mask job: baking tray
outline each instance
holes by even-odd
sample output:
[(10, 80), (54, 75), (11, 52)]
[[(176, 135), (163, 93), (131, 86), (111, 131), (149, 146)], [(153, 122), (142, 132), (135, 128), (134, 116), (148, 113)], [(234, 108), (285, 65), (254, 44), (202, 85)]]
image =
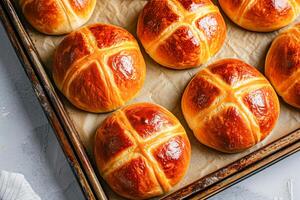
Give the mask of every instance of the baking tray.
[[(46, 72), (35, 48), (24, 26), (22, 19), (19, 15), (12, 0), (0, 0), (0, 17), (9, 38), (20, 60), (27, 75), (31, 82), (37, 97), (48, 119), (54, 130), (69, 163), (81, 187), (86, 199), (108, 199), (101, 186), (103, 183), (96, 172), (87, 155), (84, 147), (75, 128), (68, 115), (62, 102), (61, 96), (57, 92), (53, 86), (51, 81)], [(205, 199), (260, 171), (286, 157), (300, 150), (300, 128), (268, 145), (228, 165), (178, 190), (167, 196), (161, 199), (182, 199), (186, 198), (193, 199)]]

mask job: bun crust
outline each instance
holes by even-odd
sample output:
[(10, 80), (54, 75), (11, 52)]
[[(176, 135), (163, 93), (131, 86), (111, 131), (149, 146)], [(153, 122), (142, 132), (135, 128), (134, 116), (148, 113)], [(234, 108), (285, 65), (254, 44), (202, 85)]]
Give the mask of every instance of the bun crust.
[(155, 61), (164, 66), (176, 69), (182, 69), (196, 67), (206, 62), (211, 57), (219, 51), (223, 44), (226, 36), (226, 25), (217, 7), (209, 0), (150, 0), (144, 8), (139, 17), (137, 29), (138, 36), (146, 51)]
[(292, 0), (219, 0), (220, 5), (226, 14), (233, 22), (242, 27), (248, 30), (260, 32), (268, 32), (277, 30), (291, 23), (298, 15), (300, 11), (300, 2)]
[(277, 95), (268, 81), (253, 67), (239, 60), (233, 59), (225, 59), (211, 65), (207, 68), (200, 71), (192, 80), (187, 87), (182, 98), (182, 110), (185, 118), (189, 126), (193, 131), (197, 139), (203, 144), (223, 152), (232, 153), (239, 152), (251, 147), (265, 138), (271, 131), (274, 127), (279, 116), (280, 107)]
[(20, 5), (23, 13), (28, 22), (36, 29), (40, 32), (51, 35), (59, 35), (69, 33), (76, 29), (80, 27), (88, 21), (92, 14), (96, 4), (96, 0), (20, 0)]
[(123, 105), (137, 95), (143, 84), (145, 79), (146, 69), (145, 63), (137, 42), (133, 36), (125, 30), (116, 26), (101, 24), (95, 24), (83, 28), (68, 35), (61, 43), (56, 50), (53, 63), (53, 78), (58, 88), (67, 98), (72, 104), (81, 109), (91, 112), (99, 113), (112, 111)]
[(191, 150), (189, 140), (183, 127), (173, 114), (160, 106), (148, 103), (139, 103), (124, 108), (116, 112), (105, 120), (102, 125), (98, 128), (95, 139), (94, 153), (97, 166), (102, 176), (115, 192), (124, 197), (131, 199), (144, 199), (153, 197), (167, 192), (182, 179), (188, 168), (190, 160)]
[(268, 78), (273, 85), (279, 95), (283, 98), (285, 102), (295, 107), (300, 108), (300, 22), (298, 24), (284, 32), (278, 35), (276, 39), (273, 42), (268, 52), (265, 64), (265, 73)]

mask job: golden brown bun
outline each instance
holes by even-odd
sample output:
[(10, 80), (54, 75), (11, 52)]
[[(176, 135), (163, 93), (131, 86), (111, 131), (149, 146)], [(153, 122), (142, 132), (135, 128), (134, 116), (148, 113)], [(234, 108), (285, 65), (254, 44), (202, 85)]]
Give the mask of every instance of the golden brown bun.
[(267, 55), (265, 66), (265, 73), (268, 78), (273, 85), (279, 95), (289, 104), (298, 108), (300, 108), (300, 23), (292, 28), (278, 35), (276, 39), (273, 42), (269, 51)]
[(155, 61), (164, 66), (176, 69), (182, 69), (196, 67), (206, 62), (211, 57), (219, 51), (223, 44), (226, 36), (226, 25), (223, 18), (218, 9), (210, 0), (150, 0), (144, 8), (139, 17), (137, 29), (137, 33), (146, 51)]
[(20, 5), (23, 13), (28, 22), (36, 29), (41, 32), (46, 34), (53, 35), (57, 35), (69, 33), (76, 29), (80, 27), (88, 21), (92, 14), (96, 4), (96, 0), (20, 0)]
[(189, 166), (191, 151), (189, 140), (183, 127), (174, 115), (165, 109), (157, 105), (148, 103), (134, 104), (117, 111), (105, 120), (102, 125), (98, 128), (95, 139), (94, 156), (99, 170), (102, 176), (116, 193), (124, 197), (131, 199), (145, 199), (160, 195), (168, 191), (183, 178)]
[(54, 57), (53, 69), (53, 77), (56, 84), (59, 89), (68, 99), (71, 103), (81, 109), (95, 113), (112, 111), (121, 106), (134, 97), (139, 91), (144, 83), (146, 70), (145, 63), (137, 42), (133, 36), (125, 30), (116, 26), (101, 24), (95, 24), (83, 28), (68, 35), (61, 43), (56, 50)]
[(182, 100), (182, 109), (185, 119), (199, 141), (204, 144), (220, 151), (230, 153), (239, 152), (251, 147), (265, 138), (271, 131), (274, 127), (279, 116), (280, 107), (277, 95), (272, 87), (265, 77), (253, 67), (239, 60), (233, 59), (225, 59), (212, 64), (207, 68), (202, 70), (194, 77), (185, 90)]
[(287, 25), (293, 21), (298, 15), (300, 10), (300, 0), (219, 0), (219, 3), (223, 10), (232, 21), (238, 25), (248, 30), (260, 32), (268, 32), (276, 30), (281, 28)]

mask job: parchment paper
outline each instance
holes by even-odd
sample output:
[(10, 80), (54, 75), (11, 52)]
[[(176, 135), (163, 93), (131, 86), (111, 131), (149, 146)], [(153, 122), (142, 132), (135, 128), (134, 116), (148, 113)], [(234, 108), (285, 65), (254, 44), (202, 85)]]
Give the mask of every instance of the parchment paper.
[[(143, 47), (141, 46), (147, 65), (147, 75), (145, 85), (137, 98), (126, 105), (136, 102), (153, 102), (161, 105), (165, 107), (175, 114), (185, 127), (189, 137), (192, 147), (192, 156), (190, 166), (187, 174), (183, 180), (175, 187), (173, 191), (182, 187), (220, 168), (289, 133), (300, 127), (300, 110), (291, 107), (281, 101), (281, 111), (280, 118), (273, 132), (265, 140), (254, 147), (242, 153), (236, 154), (224, 154), (205, 147), (198, 142), (187, 125), (182, 115), (180, 103), (182, 94), (187, 84), (193, 76), (200, 68), (181, 71), (171, 70), (164, 68), (156, 63), (143, 51)], [(270, 33), (258, 33), (250, 32), (238, 27), (228, 20), (224, 13), (222, 13), (227, 23), (227, 38), (222, 50), (206, 64), (200, 67), (204, 67), (213, 62), (225, 58), (239, 58), (256, 67), (262, 72), (267, 51), (274, 37), (281, 31), (285, 30), (287, 27), (279, 31)], [(97, 22), (114, 24), (125, 28), (136, 37), (136, 26), (138, 14), (148, 0), (97, 0), (96, 8), (93, 15), (88, 24)], [(64, 99), (65, 105), (70, 116), (73, 121), (88, 152), (91, 158), (92, 141), (96, 129), (108, 114), (93, 114), (78, 110)], [(64, 37), (58, 37), (42, 35), (31, 29), (30, 33), (42, 60), (50, 70), (53, 51)], [(112, 199), (116, 199), (116, 195), (106, 188)], [(295, 21), (300, 21), (300, 17)]]

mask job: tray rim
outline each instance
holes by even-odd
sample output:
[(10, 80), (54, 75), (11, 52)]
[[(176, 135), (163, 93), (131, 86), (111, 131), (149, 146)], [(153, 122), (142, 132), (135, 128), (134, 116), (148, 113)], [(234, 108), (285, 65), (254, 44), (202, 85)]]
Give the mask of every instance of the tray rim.
[[(43, 65), (29, 35), (24, 27), (22, 22), (11, 0), (0, 0), (0, 18), (10, 40), (29, 79), (36, 95), (53, 129), (76, 178), (80, 185), (86, 199), (108, 199), (92, 165), (79, 138), (78, 134), (65, 109), (57, 92), (44, 69)], [(187, 198), (196, 199), (206, 199), (221, 191), (266, 168), (292, 154), (300, 151), (300, 128), (282, 137), (268, 145), (259, 149), (228, 165), (189, 184), (166, 196), (161, 198), (166, 200)]]

